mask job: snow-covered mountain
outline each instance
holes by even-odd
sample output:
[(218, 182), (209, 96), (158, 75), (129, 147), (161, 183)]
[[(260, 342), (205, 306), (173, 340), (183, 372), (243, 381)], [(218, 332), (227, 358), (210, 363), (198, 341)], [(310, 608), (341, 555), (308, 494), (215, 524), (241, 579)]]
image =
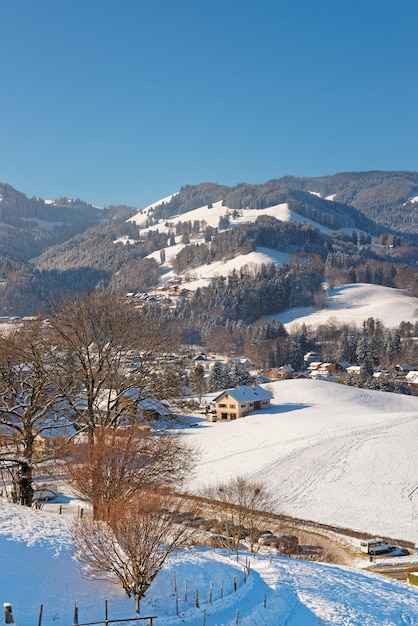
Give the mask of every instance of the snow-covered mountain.
[[(341, 323), (351, 323), (359, 325), (366, 319), (373, 317), (380, 320), (389, 328), (398, 326), (403, 320), (414, 323), (417, 319), (418, 299), (404, 291), (379, 285), (357, 283), (340, 286), (329, 291), (325, 308), (319, 310), (313, 306), (304, 308), (298, 307), (270, 316), (291, 327), (293, 323), (315, 326), (327, 322), (331, 319)], [(219, 261), (192, 268), (182, 278), (182, 286), (193, 291), (200, 287), (208, 286), (214, 277), (227, 276), (234, 270), (239, 271), (244, 267), (255, 271), (262, 265), (290, 263), (290, 254), (265, 247), (259, 247), (247, 254), (240, 254), (231, 259)], [(170, 232), (186, 219), (192, 222), (204, 220), (208, 226), (215, 228), (223, 217), (232, 215), (233, 211), (220, 201), (213, 204), (210, 208), (206, 205), (185, 214), (173, 216), (170, 220), (147, 226), (148, 210), (159, 206), (174, 196), (170, 196), (151, 205), (130, 219), (139, 227), (142, 236), (146, 236), (149, 231)], [(285, 222), (294, 222), (309, 223), (322, 232), (329, 232), (330, 229), (305, 218), (290, 209), (286, 203), (261, 209), (242, 209), (230, 222), (229, 228), (233, 228), (239, 224), (253, 223), (261, 215), (267, 215)], [(204, 242), (203, 236), (197, 236), (192, 239), (190, 244), (181, 243), (181, 236), (176, 236), (176, 244), (164, 248), (164, 261), (160, 267), (160, 287), (173, 281), (176, 275), (173, 269), (173, 259), (187, 245), (195, 245)], [(159, 262), (162, 253), (158, 250), (147, 257)], [(351, 229), (340, 229), (346, 232)]]

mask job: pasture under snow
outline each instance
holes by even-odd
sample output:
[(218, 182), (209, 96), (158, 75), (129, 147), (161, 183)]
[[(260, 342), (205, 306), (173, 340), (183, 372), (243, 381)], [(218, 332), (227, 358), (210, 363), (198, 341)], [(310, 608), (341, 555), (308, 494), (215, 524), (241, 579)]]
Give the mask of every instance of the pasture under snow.
[(414, 323), (418, 320), (418, 299), (401, 290), (382, 286), (363, 283), (356, 283), (343, 285), (333, 289), (329, 290), (326, 309), (316, 309), (312, 307), (296, 307), (268, 317), (271, 319), (277, 319), (284, 323), (288, 329), (295, 325), (300, 325), (304, 323), (309, 327), (315, 327), (330, 321), (339, 323), (350, 324), (360, 327), (363, 321), (371, 317), (381, 320), (386, 328), (397, 328), (402, 321)]
[(414, 397), (355, 388), (330, 382), (299, 379), (270, 383), (267, 388), (275, 395), (267, 411), (259, 411), (236, 421), (209, 423), (203, 418), (186, 431), (187, 439), (199, 449), (199, 462), (190, 486), (192, 490), (198, 490), (208, 483), (242, 474), (269, 485), (276, 512), (366, 532), (418, 542), (418, 455), (416, 451), (416, 440), (418, 433), (418, 398)]
[[(198, 418), (184, 432), (187, 440), (199, 447), (199, 459), (191, 489), (238, 474), (264, 481), (271, 487), (276, 510), (297, 516), (406, 539), (417, 541), (418, 458), (416, 448), (418, 398), (362, 390), (322, 381), (292, 380), (271, 384), (275, 398), (270, 409), (230, 423), (210, 423)], [(158, 615), (155, 626), (203, 626), (205, 617), (207, 626), (232, 626), (237, 623), (246, 626), (316, 626), (320, 624), (352, 626), (396, 626), (418, 624), (418, 589), (353, 567), (341, 567), (274, 556), (271, 564), (268, 554), (251, 558), (251, 572), (245, 585), (243, 571), (246, 555), (242, 554), (239, 563), (224, 552), (203, 548), (190, 548), (174, 555), (157, 577), (141, 606), (141, 616)], [(57, 513), (52, 504), (41, 510), (30, 510), (3, 502), (0, 506), (0, 600), (12, 603), (16, 625), (25, 626), (37, 622), (40, 603), (44, 605), (43, 624), (72, 625), (74, 602), (79, 607), (79, 623), (104, 619), (105, 599), (109, 608), (109, 619), (134, 617), (134, 601), (109, 582), (85, 580), (72, 556), (67, 524), (71, 518)], [(59, 500), (65, 508), (77, 510), (77, 504), (61, 493)], [(179, 611), (177, 618), (174, 573), (177, 584)], [(195, 589), (199, 591), (199, 609), (195, 605)], [(239, 583), (237, 593), (233, 589), (234, 575)], [(208, 597), (213, 584), (212, 605)]]

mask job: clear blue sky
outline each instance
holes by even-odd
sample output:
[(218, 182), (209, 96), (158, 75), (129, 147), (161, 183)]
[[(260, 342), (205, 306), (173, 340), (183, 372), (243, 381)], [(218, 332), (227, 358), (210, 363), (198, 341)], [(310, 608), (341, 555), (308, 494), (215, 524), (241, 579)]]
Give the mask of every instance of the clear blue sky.
[(187, 0), (0, 0), (0, 182), (7, 182), (28, 195), (49, 198), (61, 196), (79, 197), (97, 205), (122, 204), (143, 207), (177, 190), (183, 185), (209, 181), (232, 186), (240, 182), (259, 183), (288, 174), (307, 176), (373, 169), (418, 171), (418, 0)]

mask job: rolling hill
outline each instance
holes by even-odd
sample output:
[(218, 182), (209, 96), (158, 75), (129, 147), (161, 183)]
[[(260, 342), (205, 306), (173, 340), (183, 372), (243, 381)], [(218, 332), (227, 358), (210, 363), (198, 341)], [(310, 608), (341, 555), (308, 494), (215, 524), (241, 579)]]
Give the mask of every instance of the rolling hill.
[[(315, 255), (324, 262), (338, 254), (348, 269), (362, 267), (354, 281), (342, 278), (343, 282), (362, 282), (363, 273), (367, 278), (366, 264), (386, 263), (392, 267), (391, 274), (395, 277), (400, 266), (415, 267), (418, 260), (418, 249), (415, 245), (417, 174), (405, 172), (342, 173), (313, 179), (286, 177), (257, 185), (243, 183), (230, 187), (209, 183), (183, 187), (177, 192), (139, 211), (128, 207), (111, 207), (101, 209), (76, 200), (62, 198), (54, 201), (29, 198), (5, 184), (0, 186), (0, 276), (3, 287), (0, 291), (0, 314), (5, 315), (32, 314), (60, 292), (99, 288), (122, 292), (148, 291), (179, 273), (182, 278), (191, 273), (198, 277), (211, 274), (210, 264), (217, 264), (217, 275), (226, 275), (233, 259), (240, 257), (239, 263), (255, 269), (269, 257), (275, 262), (305, 263), (307, 255)], [(383, 284), (398, 287), (393, 276), (391, 285), (385, 277)], [(203, 265), (210, 270), (196, 269)]]

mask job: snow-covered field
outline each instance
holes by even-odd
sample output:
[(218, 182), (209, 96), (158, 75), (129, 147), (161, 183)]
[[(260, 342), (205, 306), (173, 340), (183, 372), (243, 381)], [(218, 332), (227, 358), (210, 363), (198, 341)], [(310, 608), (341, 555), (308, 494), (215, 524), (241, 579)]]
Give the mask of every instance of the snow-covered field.
[(418, 299), (401, 290), (382, 286), (363, 283), (354, 283), (340, 286), (329, 291), (327, 307), (319, 310), (312, 307), (297, 307), (269, 317), (282, 321), (287, 328), (304, 323), (308, 326), (313, 327), (323, 324), (331, 320), (335, 322), (353, 324), (359, 327), (362, 322), (370, 317), (381, 320), (387, 328), (398, 327), (402, 321), (408, 321), (414, 324), (418, 319)]
[[(240, 555), (240, 563), (223, 552), (196, 547), (175, 554), (156, 578), (141, 605), (141, 616), (159, 616), (152, 622), (156, 626), (203, 626), (232, 626), (238, 623), (244, 626), (315, 626), (321, 625), (346, 626), (396, 626), (418, 624), (418, 590), (410, 585), (390, 580), (378, 575), (351, 568), (314, 563), (274, 556), (271, 563), (268, 555), (251, 558), (249, 575), (244, 583), (244, 571), (247, 555)], [(78, 623), (104, 621), (106, 601), (109, 620), (135, 617), (134, 604), (119, 587), (108, 582), (88, 580), (83, 577), (71, 554), (71, 547), (65, 518), (50, 512), (30, 510), (2, 502), (0, 509), (0, 585), (2, 602), (12, 604), (14, 621), (19, 626), (37, 625), (41, 604), (43, 609), (42, 625), (68, 626), (73, 623), (75, 603), (78, 608)], [(176, 594), (174, 588), (174, 573), (177, 587), (178, 617), (176, 613)], [(237, 591), (234, 592), (234, 576), (237, 580)], [(199, 607), (195, 606), (198, 589)]]
[[(327, 382), (304, 380), (291, 380), (271, 384), (275, 399), (269, 409), (229, 423), (210, 423), (196, 416), (184, 433), (187, 440), (199, 448), (198, 464), (189, 488), (196, 490), (219, 479), (244, 474), (270, 485), (276, 510), (304, 518), (417, 542), (418, 462), (416, 439), (418, 431), (418, 398), (362, 390)], [(240, 565), (225, 554), (202, 548), (191, 548), (173, 556), (154, 582), (141, 607), (141, 615), (159, 615), (154, 625), (201, 626), (206, 618), (208, 626), (234, 626), (238, 612), (239, 625), (315, 626), (319, 624), (361, 626), (418, 624), (418, 590), (406, 584), (390, 580), (363, 570), (301, 561), (275, 556), (271, 565), (268, 556), (259, 556), (251, 562), (251, 573), (245, 585), (243, 571), (246, 556), (242, 555)], [(16, 623), (21, 626), (37, 623), (39, 606), (43, 604), (43, 624), (72, 625), (74, 604), (79, 607), (79, 623), (104, 619), (105, 599), (109, 608), (109, 619), (134, 617), (134, 603), (116, 586), (109, 583), (84, 579), (71, 555), (71, 546), (67, 526), (71, 517), (57, 514), (58, 505), (46, 507), (42, 510), (29, 510), (1, 501), (0, 506), (0, 587), (2, 601), (12, 603)], [(63, 494), (60, 501), (75, 513), (78, 505)], [(179, 612), (177, 617), (173, 577), (176, 572)], [(195, 589), (199, 591), (200, 607), (195, 606)], [(233, 591), (233, 576), (238, 578), (238, 592)], [(213, 583), (213, 603), (209, 603), (209, 590)], [(185, 601), (185, 584), (189, 595)], [(225, 597), (220, 597), (223, 584)]]
[(187, 431), (187, 439), (199, 448), (199, 462), (190, 486), (195, 491), (207, 483), (241, 474), (263, 481), (271, 488), (275, 511), (306, 519), (418, 542), (418, 456), (416, 449), (418, 430), (418, 398), (355, 388), (329, 382), (299, 379), (273, 383), (267, 386), (275, 395), (268, 411), (255, 413), (240, 420), (224, 423), (208, 423), (203, 419)]

